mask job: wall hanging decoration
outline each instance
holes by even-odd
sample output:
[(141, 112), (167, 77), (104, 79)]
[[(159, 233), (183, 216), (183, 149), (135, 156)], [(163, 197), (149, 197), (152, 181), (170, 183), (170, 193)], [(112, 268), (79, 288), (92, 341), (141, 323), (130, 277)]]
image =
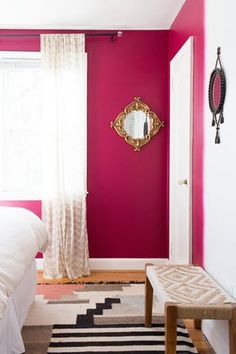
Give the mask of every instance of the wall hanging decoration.
[(118, 115), (114, 122), (111, 122), (111, 127), (115, 129), (120, 136), (124, 138), (127, 143), (133, 146), (135, 151), (140, 151), (141, 147), (149, 142), (153, 136), (157, 134), (160, 128), (164, 126), (164, 122), (160, 120), (156, 114), (150, 110), (148, 106), (139, 98), (141, 97), (135, 97), (134, 101), (125, 107), (124, 111), (118, 114)]
[(224, 105), (226, 90), (226, 80), (224, 70), (223, 70), (220, 57), (221, 51), (220, 46), (217, 49), (217, 58), (216, 62), (215, 67), (210, 76), (209, 87), (208, 91), (209, 107), (212, 113), (212, 126), (216, 126), (216, 130), (215, 143), (218, 144), (220, 143), (220, 136), (219, 132), (220, 128), (220, 124), (224, 123), (223, 109)]

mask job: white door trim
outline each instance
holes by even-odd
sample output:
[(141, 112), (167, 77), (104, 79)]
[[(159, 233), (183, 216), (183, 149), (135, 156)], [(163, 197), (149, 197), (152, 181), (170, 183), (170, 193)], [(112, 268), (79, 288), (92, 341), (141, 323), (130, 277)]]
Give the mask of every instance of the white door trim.
[(188, 247), (185, 248), (184, 253), (184, 263), (192, 263), (192, 152), (193, 108), (193, 37), (189, 37), (189, 38), (184, 44), (175, 56), (170, 63), (170, 149), (169, 192), (169, 256), (170, 262), (177, 263), (183, 263), (183, 261), (178, 259), (177, 252), (178, 247), (181, 247), (182, 242), (181, 237), (176, 237), (176, 233), (174, 233), (174, 219), (173, 215), (175, 199), (174, 201), (174, 188), (173, 173), (174, 159), (173, 155), (174, 147), (175, 129), (181, 129), (181, 126), (177, 126), (172, 123), (173, 102), (172, 98), (174, 94), (172, 89), (172, 85), (174, 70), (174, 64), (178, 61), (185, 55), (188, 60), (190, 67), (185, 69), (190, 72), (188, 86), (189, 84), (189, 98), (190, 102), (189, 111), (189, 135), (188, 139), (189, 153), (189, 161), (187, 181), (189, 190), (189, 213), (188, 217), (189, 227), (189, 232)]

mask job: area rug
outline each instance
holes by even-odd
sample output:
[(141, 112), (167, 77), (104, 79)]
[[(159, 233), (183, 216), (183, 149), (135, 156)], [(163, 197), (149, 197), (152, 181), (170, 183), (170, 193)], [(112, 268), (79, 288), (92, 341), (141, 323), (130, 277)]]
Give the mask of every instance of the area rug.
[[(145, 353), (153, 354), (160, 353), (164, 354), (165, 348), (165, 342), (164, 323), (155, 324), (152, 328), (145, 328), (143, 323), (135, 324), (130, 323), (127, 324), (94, 325), (86, 328), (73, 325), (54, 325), (51, 341), (48, 349), (48, 353), (60, 354), (63, 353), (101, 353), (134, 353), (138, 354)], [(177, 332), (177, 353), (197, 353), (190, 338), (189, 337), (187, 331), (183, 326), (179, 325)]]
[[(70, 284), (59, 285), (44, 285), (38, 286), (36, 297), (23, 328), (23, 335), (27, 354), (72, 353), (134, 353), (138, 354), (145, 353), (164, 353), (164, 327), (163, 322), (158, 313), (158, 303), (154, 301), (153, 323), (155, 323), (153, 328), (147, 328), (143, 327), (144, 319), (144, 284), (86, 284), (82, 285)], [(178, 354), (197, 353), (187, 332), (181, 322), (178, 328)]]
[(125, 315), (126, 316), (143, 316), (144, 312), (144, 284), (120, 284), (68, 284), (46, 285), (37, 285), (37, 294), (31, 308), (25, 323), (26, 326), (50, 326), (56, 324), (69, 324), (76, 323), (77, 318), (77, 314), (84, 315), (91, 309), (96, 308), (96, 303), (104, 303), (105, 298), (119, 298), (121, 303), (117, 304), (114, 303), (111, 309), (104, 310), (103, 315), (113, 317)]

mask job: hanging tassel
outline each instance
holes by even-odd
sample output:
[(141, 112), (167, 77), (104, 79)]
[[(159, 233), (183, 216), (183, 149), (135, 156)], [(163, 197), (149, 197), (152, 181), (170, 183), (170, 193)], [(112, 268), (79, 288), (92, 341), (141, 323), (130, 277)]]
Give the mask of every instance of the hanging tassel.
[(216, 133), (215, 142), (216, 144), (220, 144), (220, 139), (219, 132), (219, 128), (217, 128)]
[(216, 118), (214, 114), (213, 116), (211, 125), (214, 126), (215, 126), (215, 122)]
[(223, 112), (221, 112), (220, 117), (220, 124), (224, 123), (224, 119)]

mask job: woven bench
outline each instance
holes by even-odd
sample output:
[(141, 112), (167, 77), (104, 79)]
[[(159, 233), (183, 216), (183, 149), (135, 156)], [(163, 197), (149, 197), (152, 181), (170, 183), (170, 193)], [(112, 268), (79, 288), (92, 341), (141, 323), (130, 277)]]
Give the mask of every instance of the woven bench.
[(236, 354), (236, 300), (231, 297), (200, 267), (189, 265), (161, 265), (155, 266), (146, 265), (146, 272), (145, 299), (145, 327), (151, 327), (152, 323), (153, 291), (160, 302), (160, 306), (162, 306), (162, 311), (165, 316), (165, 354), (176, 354), (177, 322), (178, 319), (193, 319), (195, 324), (195, 329), (201, 329), (201, 319), (208, 319), (229, 320), (229, 354)]

